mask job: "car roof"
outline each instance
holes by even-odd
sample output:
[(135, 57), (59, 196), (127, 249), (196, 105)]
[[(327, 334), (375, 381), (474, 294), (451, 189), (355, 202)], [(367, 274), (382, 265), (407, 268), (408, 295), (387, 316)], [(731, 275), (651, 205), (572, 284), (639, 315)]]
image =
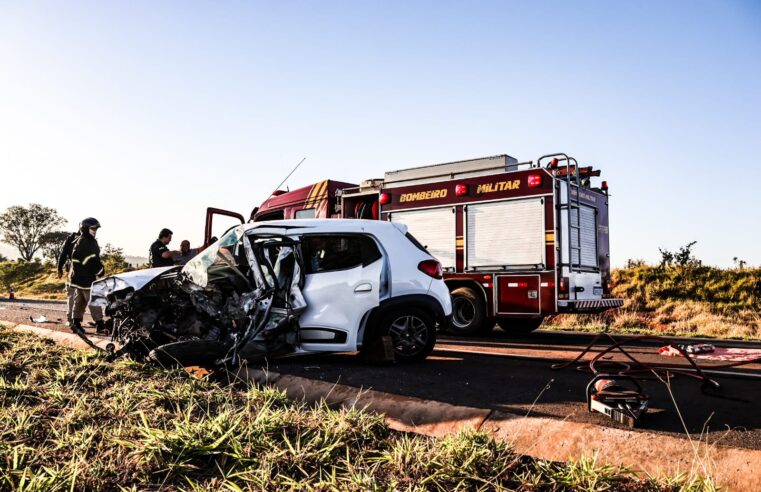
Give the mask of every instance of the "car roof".
[(279, 220), (250, 223), (244, 225), (244, 232), (250, 232), (259, 229), (278, 229), (287, 233), (351, 232), (365, 232), (370, 233), (377, 232), (379, 233), (396, 229), (403, 233), (407, 233), (407, 227), (402, 224), (385, 221), (360, 219), (291, 219), (289, 220)]

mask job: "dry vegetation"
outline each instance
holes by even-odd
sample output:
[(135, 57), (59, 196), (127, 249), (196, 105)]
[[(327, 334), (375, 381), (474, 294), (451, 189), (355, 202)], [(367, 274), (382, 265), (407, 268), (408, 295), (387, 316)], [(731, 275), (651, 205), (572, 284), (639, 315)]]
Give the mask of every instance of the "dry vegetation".
[(287, 400), (283, 392), (191, 377), (180, 371), (168, 371), (126, 360), (111, 365), (95, 354), (62, 348), (32, 336), (15, 334), (0, 328), (0, 490), (283, 490), (579, 490), (592, 491), (711, 490), (711, 482), (703, 481), (637, 479), (629, 472), (586, 459), (572, 463), (544, 462), (518, 456), (507, 446), (481, 433), (467, 432), (441, 440), (389, 431), (382, 418), (356, 409), (332, 409), (325, 405), (310, 407)]
[(732, 338), (761, 338), (761, 268), (723, 269), (698, 265), (675, 265), (653, 266), (637, 263), (626, 268), (613, 271), (614, 295), (626, 301), (621, 309), (609, 311), (600, 315), (561, 315), (547, 320), (545, 325), (565, 329), (586, 329), (592, 331), (606, 330), (620, 332)]
[(50, 263), (32, 262), (1, 262), (0, 267), (0, 277), (3, 277), (2, 286), (4, 296), (12, 285), (17, 297), (36, 299), (65, 299), (65, 280), (57, 278), (54, 266)]

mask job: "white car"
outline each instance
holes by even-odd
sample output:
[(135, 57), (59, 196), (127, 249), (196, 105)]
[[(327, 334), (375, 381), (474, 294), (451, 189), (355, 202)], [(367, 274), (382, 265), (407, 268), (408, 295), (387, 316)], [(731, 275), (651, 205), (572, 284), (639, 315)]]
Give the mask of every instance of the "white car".
[(115, 275), (92, 284), (91, 302), (104, 307), (113, 320), (112, 338), (123, 346), (118, 354), (149, 355), (155, 360), (185, 364), (226, 363), (283, 353), (364, 351), (390, 338), (396, 360), (413, 361), (424, 359), (434, 348), (437, 327), (447, 327), (451, 314), (450, 294), (442, 279), (441, 265), (420, 246), (402, 224), (369, 220), (304, 219), (246, 224), (234, 228), (183, 267), (158, 268)]

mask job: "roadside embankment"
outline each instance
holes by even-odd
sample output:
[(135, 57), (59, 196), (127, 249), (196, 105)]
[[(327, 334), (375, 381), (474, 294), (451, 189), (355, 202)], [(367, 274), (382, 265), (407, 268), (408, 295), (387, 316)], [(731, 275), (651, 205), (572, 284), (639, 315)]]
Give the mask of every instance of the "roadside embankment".
[(613, 295), (624, 299), (625, 303), (622, 308), (608, 311), (598, 315), (562, 315), (548, 318), (543, 326), (547, 328), (583, 330), (595, 332), (606, 330), (619, 333), (668, 335), (673, 336), (702, 336), (724, 338), (761, 339), (761, 268), (725, 269), (703, 266), (669, 266), (661, 267), (640, 264), (612, 271)]

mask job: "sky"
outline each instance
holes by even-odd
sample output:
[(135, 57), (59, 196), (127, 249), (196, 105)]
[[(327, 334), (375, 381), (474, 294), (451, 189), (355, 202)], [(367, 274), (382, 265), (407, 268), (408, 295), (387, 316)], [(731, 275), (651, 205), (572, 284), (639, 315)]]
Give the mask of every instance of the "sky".
[[(0, 0), (0, 209), (35, 202), (58, 209), (72, 231), (82, 218), (94, 215), (102, 224), (98, 242), (122, 247), (128, 255), (147, 256), (148, 247), (163, 226), (175, 231), (173, 246), (188, 238), (195, 246), (201, 242), (207, 205), (247, 213), (262, 201), (304, 156), (306, 161), (287, 182), (291, 189), (328, 178), (351, 182), (382, 176), (386, 170), (507, 153), (524, 162), (552, 152), (566, 152), (601, 170), (610, 187), (611, 262), (618, 267), (631, 258), (658, 261), (658, 248), (673, 249), (696, 240), (695, 254), (707, 264), (732, 266), (734, 256), (761, 266), (761, 235), (759, 174), (761, 146), (761, 2), (720, 1), (480, 2), (415, 1), (361, 2), (195, 2), (191, 1), (79, 2)], [(18, 256), (9, 246), (0, 246), (0, 253)]]

